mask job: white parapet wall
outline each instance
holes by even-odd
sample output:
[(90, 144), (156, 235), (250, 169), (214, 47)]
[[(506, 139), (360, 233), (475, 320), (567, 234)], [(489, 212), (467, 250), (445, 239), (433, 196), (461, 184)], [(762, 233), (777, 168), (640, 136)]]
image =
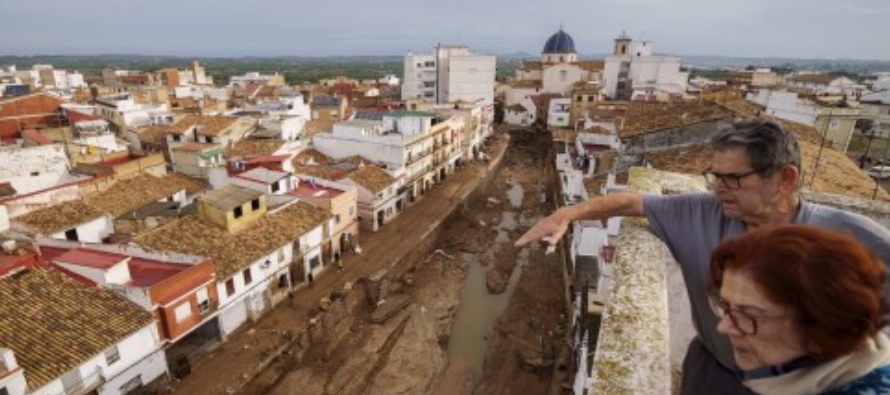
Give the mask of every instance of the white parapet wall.
[[(686, 349), (695, 332), (692, 326), (685, 285), (679, 267), (665, 244), (649, 231), (645, 220), (628, 218), (623, 221), (618, 238), (611, 295), (604, 311), (592, 368), (590, 394), (605, 395), (628, 394), (666, 394), (675, 393)], [(633, 168), (630, 173), (629, 189), (635, 192), (651, 194), (670, 194), (705, 190), (704, 179), (645, 168)]]

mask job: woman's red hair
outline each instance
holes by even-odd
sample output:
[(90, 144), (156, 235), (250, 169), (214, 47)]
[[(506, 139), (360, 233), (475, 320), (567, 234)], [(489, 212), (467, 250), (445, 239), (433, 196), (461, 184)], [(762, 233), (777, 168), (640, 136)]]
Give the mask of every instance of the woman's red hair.
[(748, 274), (769, 300), (791, 310), (796, 318), (803, 343), (812, 356), (821, 359), (830, 359), (851, 353), (867, 338), (876, 334), (885, 324), (884, 316), (888, 309), (884, 296), (885, 284), (884, 266), (878, 257), (846, 233), (803, 225), (785, 225), (759, 229), (726, 241), (712, 253), (709, 292), (719, 292), (725, 271), (733, 271)]

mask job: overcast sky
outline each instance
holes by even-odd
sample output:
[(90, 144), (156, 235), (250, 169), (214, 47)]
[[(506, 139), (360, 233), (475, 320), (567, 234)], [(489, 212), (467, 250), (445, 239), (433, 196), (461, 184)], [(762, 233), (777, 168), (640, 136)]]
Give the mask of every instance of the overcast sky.
[(890, 59), (890, 0), (445, 0), (266, 0), (244, 1), (222, 0), (34, 0), (24, 1), (0, 0), (0, 55), (128, 53), (150, 55), (205, 56), (280, 56), (399, 55), (430, 52), (437, 43), (467, 45), (481, 53), (504, 54), (521, 51), (539, 55), (545, 41), (562, 26), (574, 39), (578, 51), (583, 54), (610, 53), (613, 39), (624, 30), (631, 38), (651, 40), (657, 53), (680, 55), (707, 55), (824, 58)]

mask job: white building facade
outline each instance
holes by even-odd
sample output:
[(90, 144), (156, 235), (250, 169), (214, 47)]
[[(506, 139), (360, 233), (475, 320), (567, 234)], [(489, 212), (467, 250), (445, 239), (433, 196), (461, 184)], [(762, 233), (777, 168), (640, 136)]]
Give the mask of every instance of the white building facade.
[(651, 42), (645, 41), (633, 41), (623, 34), (616, 39), (612, 55), (606, 58), (603, 75), (604, 93), (610, 100), (657, 100), (664, 101), (674, 97), (683, 97), (687, 89), (688, 81), (688, 72), (681, 71), (681, 61), (680, 57), (659, 56), (653, 55), (653, 46)]
[(409, 54), (404, 57), (404, 75), (402, 87), (402, 100), (419, 99), (434, 103), (445, 103), (461, 101), (493, 104), (496, 67), (496, 57), (492, 55), (485, 55), (474, 53), (466, 46), (448, 46), (438, 45), (434, 54), (417, 55)]

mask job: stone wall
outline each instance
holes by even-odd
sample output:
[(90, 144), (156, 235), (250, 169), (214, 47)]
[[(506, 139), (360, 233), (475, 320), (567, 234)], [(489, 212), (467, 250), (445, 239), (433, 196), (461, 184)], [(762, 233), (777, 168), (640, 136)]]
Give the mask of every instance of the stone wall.
[(685, 145), (706, 143), (711, 135), (724, 121), (711, 121), (698, 123), (677, 128), (669, 129), (647, 133), (637, 136), (625, 140), (625, 154), (631, 155), (644, 153), (650, 151)]
[[(679, 267), (667, 247), (650, 232), (644, 219), (628, 218), (623, 220), (617, 244), (611, 299), (604, 311), (591, 374), (592, 380), (590, 394), (668, 394), (676, 391), (677, 381), (688, 344), (694, 334), (685, 286)], [(701, 177), (693, 177), (644, 168), (631, 168), (629, 186), (631, 191), (653, 194), (668, 194), (706, 190)]]

